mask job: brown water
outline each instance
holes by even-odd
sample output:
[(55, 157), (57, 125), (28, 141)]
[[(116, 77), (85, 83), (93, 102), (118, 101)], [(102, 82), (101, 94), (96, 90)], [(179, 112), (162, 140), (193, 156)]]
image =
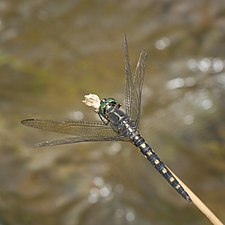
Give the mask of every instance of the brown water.
[(141, 49), (145, 48), (149, 54), (144, 87), (141, 128), (141, 132), (165, 163), (191, 187), (195, 193), (225, 222), (225, 128), (224, 124), (225, 114), (225, 69), (225, 12), (224, 1), (110, 1), (77, 1), (69, 0), (61, 1), (39, 0), (35, 1), (17, 0), (1, 0), (0, 5), (0, 165), (0, 224), (92, 225), (149, 224), (210, 224), (194, 207), (188, 204), (168, 185), (141, 154), (130, 143), (89, 143), (38, 149), (32, 147), (32, 143), (63, 136), (20, 126), (20, 120), (26, 118), (68, 119), (78, 119), (91, 120), (95, 119), (94, 112), (82, 104), (83, 94), (96, 93), (102, 97), (114, 97), (123, 102), (124, 86), (124, 73), (123, 42), (124, 34), (128, 34), (131, 62), (134, 67)]

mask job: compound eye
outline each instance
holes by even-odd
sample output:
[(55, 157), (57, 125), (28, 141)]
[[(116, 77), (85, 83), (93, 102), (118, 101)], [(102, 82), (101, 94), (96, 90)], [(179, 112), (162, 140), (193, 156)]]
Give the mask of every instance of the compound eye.
[(110, 102), (109, 105), (111, 106), (115, 105), (115, 102)]
[(116, 105), (117, 103), (115, 99), (111, 98), (108, 99), (109, 105)]

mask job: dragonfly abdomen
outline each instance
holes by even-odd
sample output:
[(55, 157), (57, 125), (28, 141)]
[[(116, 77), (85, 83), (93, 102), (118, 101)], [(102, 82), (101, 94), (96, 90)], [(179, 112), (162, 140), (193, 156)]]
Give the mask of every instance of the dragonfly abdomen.
[(132, 141), (135, 146), (139, 148), (142, 153), (151, 163), (158, 171), (179, 194), (185, 199), (189, 202), (192, 202), (191, 198), (178, 181), (173, 175), (167, 168), (165, 165), (156, 154), (152, 149), (146, 142), (143, 137), (139, 134), (135, 136)]
[(113, 110), (110, 110), (108, 116), (111, 125), (115, 132), (119, 134), (129, 138), (134, 145), (139, 148), (142, 153), (168, 182), (181, 196), (189, 202), (193, 202), (187, 193), (178, 181), (169, 170), (152, 149), (146, 142), (143, 137), (139, 134), (138, 130), (134, 123), (128, 117), (124, 112), (117, 108), (113, 108)]

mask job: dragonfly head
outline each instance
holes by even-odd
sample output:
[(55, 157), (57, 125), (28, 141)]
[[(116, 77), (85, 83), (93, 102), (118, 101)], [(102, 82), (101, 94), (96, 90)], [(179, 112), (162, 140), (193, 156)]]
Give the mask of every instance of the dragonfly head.
[(117, 106), (120, 106), (114, 98), (103, 98), (100, 103), (99, 110), (98, 109), (99, 114), (104, 115), (106, 115), (110, 108), (113, 107), (113, 108)]

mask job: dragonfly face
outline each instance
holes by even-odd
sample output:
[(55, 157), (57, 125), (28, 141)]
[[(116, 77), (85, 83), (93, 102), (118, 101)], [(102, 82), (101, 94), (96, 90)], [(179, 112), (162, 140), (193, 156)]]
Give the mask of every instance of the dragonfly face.
[(113, 98), (103, 98), (100, 103), (99, 112), (98, 112), (101, 116), (106, 117), (107, 117), (108, 112), (112, 110), (111, 109), (116, 107), (118, 105), (115, 99)]
[(104, 124), (108, 124), (110, 122), (109, 113), (112, 113), (117, 107), (117, 109), (120, 108), (121, 105), (117, 103), (117, 101), (113, 98), (103, 98), (100, 103), (99, 109), (98, 110), (98, 114), (100, 118)]

